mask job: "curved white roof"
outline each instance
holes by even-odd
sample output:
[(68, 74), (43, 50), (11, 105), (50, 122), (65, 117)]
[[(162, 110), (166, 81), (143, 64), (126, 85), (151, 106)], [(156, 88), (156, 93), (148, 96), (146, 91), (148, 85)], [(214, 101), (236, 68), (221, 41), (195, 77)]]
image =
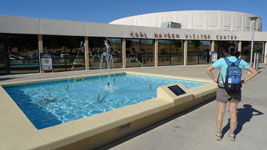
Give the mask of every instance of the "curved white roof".
[(152, 13), (134, 16), (127, 17), (112, 21), (110, 24), (115, 24), (128, 25), (139, 26), (156, 27), (160, 27), (163, 22), (174, 22), (181, 23), (183, 29), (189, 29), (208, 30), (231, 31), (250, 31), (250, 17), (258, 17), (257, 21), (256, 26), (257, 31), (262, 31), (262, 18), (252, 14), (240, 12), (228, 11), (205, 10), (194, 10), (192, 11), (176, 11), (166, 12)]

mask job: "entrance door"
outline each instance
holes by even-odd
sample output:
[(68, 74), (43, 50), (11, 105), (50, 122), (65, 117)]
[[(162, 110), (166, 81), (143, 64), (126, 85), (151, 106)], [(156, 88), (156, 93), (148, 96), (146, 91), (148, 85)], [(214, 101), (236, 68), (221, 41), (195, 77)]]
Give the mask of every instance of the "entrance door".
[(8, 59), (7, 48), (7, 43), (6, 45), (7, 41), (5, 39), (1, 38), (0, 39), (0, 75), (7, 74), (9, 73), (9, 67), (8, 63), (9, 63)]

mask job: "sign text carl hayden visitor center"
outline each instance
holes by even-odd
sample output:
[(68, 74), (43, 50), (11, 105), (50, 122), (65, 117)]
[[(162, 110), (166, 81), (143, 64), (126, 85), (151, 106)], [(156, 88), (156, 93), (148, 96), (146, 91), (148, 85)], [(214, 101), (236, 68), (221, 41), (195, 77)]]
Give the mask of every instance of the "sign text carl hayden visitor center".
[[(259, 53), (259, 59), (260, 63), (266, 63), (267, 32), (262, 32), (262, 22), (261, 17), (251, 14), (239, 12), (225, 11), (173, 11), (140, 15), (123, 18), (113, 21), (108, 24), (82, 22), (19, 17), (0, 15), (0, 74), (9, 74), (26, 73), (43, 72), (41, 65), (40, 54), (48, 54), (52, 57), (52, 62), (46, 59), (47, 64), (52, 63), (52, 71), (70, 71), (76, 55), (79, 54), (74, 64), (74, 70), (84, 70), (99, 69), (100, 59), (101, 55), (104, 51), (104, 40), (108, 40), (115, 68), (119, 68), (140, 67), (139, 60), (144, 67), (151, 67), (177, 65), (185, 65), (206, 64), (211, 63), (210, 54), (214, 51), (218, 52), (218, 57), (223, 57), (223, 49), (227, 44), (232, 43), (236, 45), (241, 54), (241, 58), (249, 62), (251, 57), (251, 45), (253, 40), (253, 53)], [(82, 41), (84, 48), (79, 48)]]

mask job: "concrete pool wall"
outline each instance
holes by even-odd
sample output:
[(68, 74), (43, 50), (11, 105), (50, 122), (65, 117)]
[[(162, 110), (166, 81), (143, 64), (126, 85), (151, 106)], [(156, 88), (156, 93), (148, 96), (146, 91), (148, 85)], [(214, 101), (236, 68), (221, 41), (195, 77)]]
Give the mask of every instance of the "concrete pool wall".
[[(167, 76), (152, 74), (146, 74), (130, 72), (125, 73), (131, 73), (152, 76), (174, 78), (198, 81), (209, 82), (209, 83), (202, 86), (189, 89), (186, 89), (182, 84), (177, 84), (187, 93), (176, 97), (168, 88), (169, 85), (159, 87), (157, 91), (157, 97), (146, 101), (117, 109), (100, 114), (62, 124), (46, 128), (41, 130), (37, 130), (15, 103), (9, 96), (1, 86), (0, 88), (1, 99), (0, 102), (0, 136), (5, 137), (0, 143), (0, 149), (10, 150), (11, 149), (42, 149), (40, 150), (55, 149), (61, 150), (70, 149), (93, 149), (104, 145), (157, 122), (172, 115), (183, 111), (215, 96), (216, 92), (216, 84), (212, 83), (208, 80), (187, 78), (174, 76)], [(10, 83), (11, 84), (19, 84), (44, 81), (47, 80), (37, 80), (33, 81)], [(72, 78), (90, 77), (88, 76), (78, 76)], [(55, 78), (54, 80), (67, 79), (65, 78)]]

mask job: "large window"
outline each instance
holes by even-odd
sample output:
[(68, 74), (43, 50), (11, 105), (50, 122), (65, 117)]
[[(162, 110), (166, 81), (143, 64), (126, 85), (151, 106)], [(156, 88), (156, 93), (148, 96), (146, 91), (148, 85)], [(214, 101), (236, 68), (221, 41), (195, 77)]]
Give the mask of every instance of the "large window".
[(112, 66), (114, 66), (114, 68), (121, 68), (122, 66), (122, 40), (119, 38), (108, 38), (108, 43), (110, 47), (110, 53), (112, 56), (113, 62)]
[(7, 74), (12, 73), (10, 74), (27, 73), (32, 73), (39, 72), (39, 67), (38, 46), (38, 39), (37, 35), (32, 35), (12, 34), (1, 34), (0, 39), (1, 37), (0, 44), (1, 61), (0, 64), (1, 74)]
[[(255, 53), (259, 53), (259, 62), (262, 63), (263, 63), (264, 59), (264, 42), (256, 41), (254, 41), (253, 50), (253, 56), (252, 60), (254, 61), (254, 55)], [(243, 59), (248, 62), (250, 62), (251, 50), (251, 41), (242, 41), (242, 48), (241, 55), (242, 59)]]
[[(89, 37), (89, 63), (90, 69), (106, 69), (107, 67), (107, 59), (110, 64), (110, 68), (121, 68), (122, 66), (122, 40), (119, 38), (114, 38), (94, 37)], [(107, 48), (105, 44), (105, 41), (109, 42), (108, 43), (108, 50), (107, 52)], [(109, 56), (105, 54), (108, 52)], [(111, 56), (113, 57), (108, 57)]]
[(196, 41), (188, 40), (187, 56), (187, 64), (189, 65), (198, 64), (198, 50), (200, 43), (199, 41), (195, 40)]
[(251, 42), (249, 41), (242, 41), (242, 47), (241, 54), (241, 58), (248, 62), (250, 61), (251, 47)]
[(218, 53), (218, 59), (225, 56), (225, 50), (229, 44), (232, 44), (236, 46), (237, 49), (238, 43), (237, 41), (216, 41), (215, 44), (215, 51), (219, 52)]
[(161, 66), (167, 66), (171, 65), (171, 40), (158, 40), (158, 65)]
[(106, 38), (100, 37), (90, 37), (88, 38), (89, 42), (89, 63), (90, 69), (98, 69), (100, 68), (101, 56), (103, 53), (105, 49), (104, 50), (105, 45), (104, 47), (104, 42)]
[(263, 63), (264, 59), (264, 45), (265, 47), (264, 42), (256, 41), (254, 43), (253, 51), (254, 55), (255, 53), (259, 53), (259, 62), (262, 63)]
[(0, 75), (3, 74), (8, 74), (9, 70), (8, 71), (9, 65), (8, 67), (8, 62), (7, 57), (8, 59), (7, 52), (7, 40), (0, 35)]
[(73, 69), (74, 70), (83, 70), (84, 68), (84, 49), (81, 48), (81, 43), (84, 43), (84, 37), (80, 37), (62, 36), (56, 36), (44, 35), (43, 38), (43, 45), (44, 53), (51, 53), (53, 58), (53, 71), (68, 71)]
[(199, 50), (198, 56), (199, 54), (198, 64), (206, 64), (210, 63), (210, 54), (209, 56), (210, 52), (210, 50), (211, 44), (210, 46), (210, 41), (200, 41)]
[(142, 65), (141, 60), (142, 62), (140, 55), (141, 43), (140, 39), (126, 39), (126, 62), (127, 67), (141, 67)]
[(141, 48), (139, 56), (138, 54), (140, 62), (144, 65), (142, 66), (154, 66), (154, 45), (153, 40), (147, 40), (141, 39)]
[(184, 52), (183, 45), (183, 41), (181, 40), (172, 40), (171, 43), (171, 65), (181, 65), (185, 62), (183, 62), (184, 58), (183, 50)]
[(190, 40), (192, 41), (188, 41), (188, 45), (187, 58), (187, 64), (206, 64), (210, 63), (210, 54), (209, 56), (210, 50), (210, 41), (206, 41)]

